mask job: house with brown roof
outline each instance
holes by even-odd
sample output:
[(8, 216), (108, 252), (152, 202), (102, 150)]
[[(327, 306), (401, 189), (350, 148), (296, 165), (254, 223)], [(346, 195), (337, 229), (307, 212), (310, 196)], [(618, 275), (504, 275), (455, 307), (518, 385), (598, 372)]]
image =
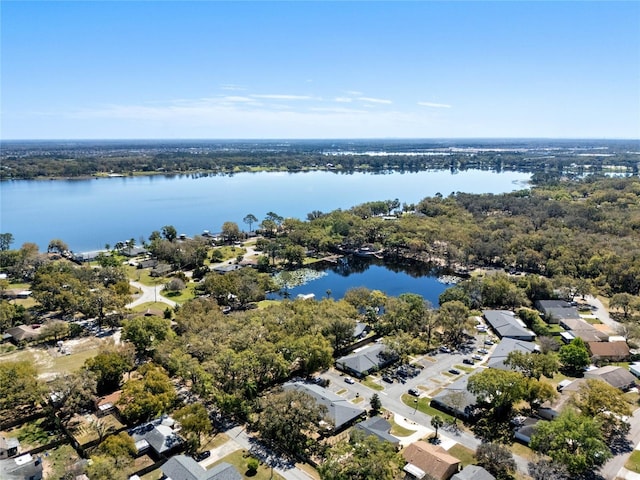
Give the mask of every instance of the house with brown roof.
[(605, 341), (608, 339), (608, 335), (595, 328), (587, 322), (581, 319), (564, 319), (560, 320), (559, 324), (573, 335), (573, 337), (578, 337), (587, 342), (592, 342)]
[(430, 444), (424, 441), (419, 441), (411, 444), (404, 450), (402, 454), (407, 463), (403, 469), (411, 479), (420, 480), (428, 475), (430, 477), (436, 480), (448, 480), (459, 471), (460, 465), (460, 460), (454, 457), (441, 447)]
[(611, 341), (607, 342), (586, 342), (591, 353), (591, 357), (593, 362), (600, 360), (615, 361), (623, 361), (628, 360), (630, 353), (629, 348), (626, 341)]
[(7, 334), (11, 335), (10, 341), (13, 343), (18, 344), (22, 342), (26, 342), (31, 341), (37, 339), (40, 335), (39, 329), (41, 325), (18, 325), (20, 326), (13, 327), (6, 330)]

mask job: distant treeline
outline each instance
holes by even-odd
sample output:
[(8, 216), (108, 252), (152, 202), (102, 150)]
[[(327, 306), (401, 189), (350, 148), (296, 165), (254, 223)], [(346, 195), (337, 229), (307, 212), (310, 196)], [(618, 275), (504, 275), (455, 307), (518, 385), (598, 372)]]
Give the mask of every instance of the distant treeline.
[(392, 170), (409, 172), (437, 169), (464, 170), (469, 169), (529, 171), (544, 176), (576, 175), (601, 172), (612, 167), (620, 167), (624, 173), (638, 174), (640, 158), (638, 142), (553, 142), (548, 144), (527, 142), (515, 143), (488, 143), (424, 144), (412, 142), (360, 142), (335, 143), (304, 142), (288, 144), (262, 142), (205, 144), (201, 143), (94, 144), (82, 143), (71, 145), (39, 143), (4, 143), (0, 160), (0, 179), (25, 179), (92, 176), (108, 174), (165, 174), (202, 173), (227, 174), (258, 169), (295, 171), (327, 169), (341, 173), (359, 171), (383, 172)]

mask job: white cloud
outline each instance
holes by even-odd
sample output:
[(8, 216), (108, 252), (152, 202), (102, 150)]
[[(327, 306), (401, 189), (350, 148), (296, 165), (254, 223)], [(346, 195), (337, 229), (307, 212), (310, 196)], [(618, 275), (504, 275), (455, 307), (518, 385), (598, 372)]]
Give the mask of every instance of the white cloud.
[(300, 95), (276, 94), (254, 94), (250, 96), (253, 98), (269, 99), (278, 100), (311, 100), (315, 97)]
[(238, 85), (232, 84), (224, 84), (219, 87), (223, 90), (238, 91), (242, 91), (246, 90), (246, 88)]
[(452, 106), (448, 104), (437, 103), (427, 102), (418, 102), (417, 104), (421, 106), (432, 108), (452, 108)]
[(363, 92), (353, 90), (349, 90), (344, 92), (348, 95), (355, 96), (362, 96), (363, 94)]
[(353, 99), (349, 97), (338, 97), (334, 98), (334, 101), (340, 103), (349, 103), (353, 101)]
[(369, 103), (384, 104), (389, 104), (393, 103), (391, 100), (375, 98), (371, 97), (358, 97), (358, 100)]

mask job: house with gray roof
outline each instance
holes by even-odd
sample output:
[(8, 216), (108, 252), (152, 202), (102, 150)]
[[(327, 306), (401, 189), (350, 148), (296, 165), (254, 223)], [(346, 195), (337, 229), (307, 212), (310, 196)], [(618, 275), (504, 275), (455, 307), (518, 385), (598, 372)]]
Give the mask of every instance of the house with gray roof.
[(222, 462), (211, 469), (207, 470), (190, 457), (185, 455), (177, 455), (172, 457), (165, 463), (161, 466), (161, 470), (167, 480), (242, 480), (243, 477), (232, 464)]
[(379, 416), (375, 416), (368, 419), (355, 425), (354, 429), (364, 432), (365, 436), (369, 436), (372, 435), (378, 438), (379, 440), (388, 442), (398, 447), (400, 443), (398, 439), (390, 434), (391, 424), (383, 418)]
[(535, 303), (536, 308), (542, 313), (546, 322), (550, 324), (558, 324), (561, 320), (568, 319), (579, 319), (580, 317), (577, 308), (569, 302), (562, 300), (537, 300)]
[(305, 393), (313, 398), (317, 404), (324, 405), (327, 409), (327, 416), (333, 424), (333, 431), (337, 432), (344, 429), (360, 418), (363, 418), (366, 414), (364, 409), (350, 402), (346, 399), (318, 385), (305, 383), (299, 382), (288, 382), (283, 385), (283, 389), (287, 391), (293, 390)]
[(503, 338), (496, 347), (489, 359), (487, 365), (490, 368), (494, 368), (504, 370), (510, 370), (512, 369), (504, 364), (510, 352), (515, 351), (519, 351), (525, 353), (539, 353), (539, 346), (532, 342), (517, 340), (510, 338)]
[(446, 387), (432, 398), (430, 405), (438, 409), (457, 417), (466, 419), (470, 418), (474, 415), (476, 408), (477, 400), (476, 396), (467, 390), (468, 380), (471, 375), (464, 375), (459, 379)]
[(19, 440), (14, 437), (10, 437), (0, 436), (0, 460), (6, 459), (18, 455), (20, 446)]
[(569, 332), (568, 333), (572, 334), (574, 338), (578, 337), (587, 342), (595, 342), (606, 341), (608, 337), (607, 333), (602, 332), (584, 320), (579, 318), (577, 319), (563, 319), (558, 323)]
[(451, 480), (495, 480), (495, 477), (482, 467), (475, 465), (468, 465), (463, 469), (452, 477), (451, 476)]
[(398, 360), (398, 356), (388, 351), (384, 344), (380, 343), (374, 343), (358, 349), (354, 350), (351, 354), (338, 358), (335, 363), (336, 368), (358, 378), (362, 378), (391, 364)]
[(150, 449), (157, 457), (161, 458), (165, 457), (182, 448), (184, 441), (176, 432), (173, 428), (175, 421), (170, 417), (164, 416), (129, 430), (129, 434), (134, 441), (138, 454), (142, 454)]
[(531, 330), (527, 329), (525, 324), (512, 312), (507, 310), (484, 310), (483, 314), (486, 320), (500, 338), (510, 338), (527, 341), (532, 341), (535, 339), (535, 335)]
[(590, 370), (584, 373), (584, 379), (597, 379), (605, 381), (612, 386), (624, 391), (626, 391), (635, 386), (636, 378), (630, 371), (622, 367), (611, 365), (610, 365), (599, 368)]

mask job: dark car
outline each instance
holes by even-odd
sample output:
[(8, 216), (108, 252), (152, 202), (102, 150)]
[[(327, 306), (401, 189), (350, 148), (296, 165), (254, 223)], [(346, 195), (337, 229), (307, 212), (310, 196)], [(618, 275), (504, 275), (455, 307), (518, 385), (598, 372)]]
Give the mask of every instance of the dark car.
[(199, 453), (197, 453), (192, 457), (198, 462), (199, 462), (211, 456), (211, 451), (207, 450)]
[(409, 394), (413, 396), (419, 397), (420, 395), (420, 393), (418, 389), (414, 388), (410, 388), (408, 391)]
[(475, 363), (473, 359), (469, 358), (464, 358), (463, 361), (464, 364), (473, 365)]
[(452, 374), (457, 375), (461, 373), (460, 371), (454, 368), (452, 368), (447, 371)]
[(390, 377), (385, 375), (385, 376), (382, 377), (382, 380), (388, 383), (393, 383), (393, 379)]

